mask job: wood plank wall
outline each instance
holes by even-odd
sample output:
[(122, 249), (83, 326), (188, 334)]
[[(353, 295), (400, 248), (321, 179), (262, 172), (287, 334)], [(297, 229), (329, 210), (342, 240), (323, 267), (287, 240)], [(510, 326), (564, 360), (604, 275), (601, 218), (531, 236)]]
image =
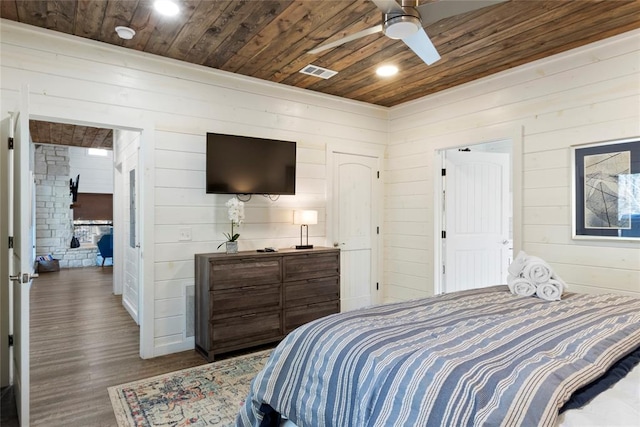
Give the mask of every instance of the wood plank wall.
[[(635, 293), (640, 274), (638, 266), (639, 250), (631, 244), (577, 242), (570, 240), (568, 190), (568, 145), (638, 134), (638, 33), (512, 71), (390, 110), (301, 91), (132, 52), (2, 21), (2, 55), (0, 89), (4, 107), (16, 102), (21, 83), (30, 83), (32, 112), (40, 116), (133, 128), (150, 126), (154, 130), (148, 142), (154, 149), (150, 159), (145, 159), (144, 172), (154, 182), (146, 226), (152, 230), (152, 247), (146, 250), (152, 264), (148, 278), (155, 298), (143, 302), (153, 313), (152, 356), (193, 348), (193, 340), (185, 337), (185, 287), (193, 284), (193, 253), (215, 251), (229, 226), (224, 205), (229, 197), (204, 194), (204, 134), (209, 131), (298, 141), (298, 194), (272, 201), (256, 196), (247, 206), (247, 220), (240, 230), (240, 249), (249, 250), (266, 246), (287, 247), (297, 243), (299, 229), (290, 222), (293, 208), (318, 208), (320, 223), (309, 230), (311, 243), (326, 246), (326, 144), (352, 149), (383, 148), (390, 138), (385, 173), (385, 273), (383, 283), (388, 301), (432, 294), (433, 264), (433, 149), (456, 146), (462, 135), (499, 135), (502, 129), (525, 128), (524, 250), (546, 257), (575, 290), (597, 291), (610, 288)], [(190, 230), (192, 241), (179, 240), (182, 229)], [(181, 325), (179, 331), (167, 325)]]
[[(144, 160), (145, 180), (154, 182), (149, 200), (155, 200), (143, 219), (146, 228), (152, 230), (152, 247), (147, 247), (143, 258), (153, 263), (145, 280), (153, 284), (154, 300), (144, 300), (145, 308), (154, 312), (151, 324), (142, 330), (153, 329), (152, 356), (193, 348), (193, 338), (185, 337), (185, 287), (194, 284), (194, 253), (214, 252), (230, 228), (225, 206), (228, 196), (206, 195), (204, 191), (205, 133), (209, 131), (298, 141), (297, 194), (272, 201), (260, 196), (253, 198), (246, 207), (246, 222), (240, 229), (240, 250), (250, 250), (266, 246), (283, 247), (294, 246), (299, 238), (299, 227), (292, 224), (293, 208), (311, 208), (319, 210), (319, 224), (310, 228), (310, 243), (327, 246), (325, 216), (327, 200), (326, 147), (330, 144), (346, 149), (378, 149), (385, 146), (387, 135), (387, 109), (301, 90), (130, 51), (2, 20), (1, 94), (3, 102), (3, 113), (16, 99), (21, 83), (30, 83), (31, 107), (33, 114), (91, 123), (120, 125), (131, 129), (150, 126), (154, 131), (141, 144), (153, 144), (153, 154)], [(190, 241), (180, 240), (180, 231), (188, 228), (192, 237)]]
[(387, 302), (433, 294), (434, 258), (434, 165), (436, 150), (509, 137), (522, 131), (523, 163), (522, 250), (546, 259), (575, 292), (593, 292), (614, 291), (640, 296), (640, 245), (636, 242), (612, 242), (571, 240), (571, 211), (570, 146), (608, 140), (640, 136), (640, 31), (633, 32), (531, 64), (473, 83), (394, 108), (390, 112), (390, 137), (386, 172), (385, 239), (385, 289)]
[(69, 149), (69, 156), (70, 176), (75, 180), (78, 174), (80, 177), (79, 191), (83, 193), (95, 193), (112, 194), (114, 189), (113, 184), (114, 166), (113, 154), (111, 150), (107, 150), (105, 156), (88, 155), (87, 148), (75, 147), (70, 146)]

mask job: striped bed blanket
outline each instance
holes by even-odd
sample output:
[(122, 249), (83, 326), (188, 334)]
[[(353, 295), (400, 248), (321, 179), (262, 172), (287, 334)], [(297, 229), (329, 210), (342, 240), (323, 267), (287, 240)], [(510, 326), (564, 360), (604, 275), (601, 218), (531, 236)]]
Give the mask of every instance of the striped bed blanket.
[(237, 419), (238, 427), (259, 426), (263, 417), (260, 408), (265, 403), (300, 427), (341, 426), (552, 426), (556, 424), (559, 410), (575, 391), (599, 377), (615, 362), (640, 346), (640, 299), (621, 295), (566, 294), (561, 301), (548, 302), (538, 298), (512, 295), (506, 286), (495, 286), (406, 302), (379, 306), (329, 316), (302, 326), (291, 333), (278, 345), (265, 367), (253, 381), (249, 395)]

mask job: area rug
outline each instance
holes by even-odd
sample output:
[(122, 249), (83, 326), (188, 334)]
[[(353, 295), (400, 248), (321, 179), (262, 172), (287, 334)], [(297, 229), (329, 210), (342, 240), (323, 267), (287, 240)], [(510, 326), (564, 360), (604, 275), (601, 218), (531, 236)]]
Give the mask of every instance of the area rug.
[(119, 427), (166, 427), (233, 426), (237, 415), (248, 393), (251, 381), (266, 362), (272, 350), (267, 350), (170, 373), (109, 388), (109, 394)]

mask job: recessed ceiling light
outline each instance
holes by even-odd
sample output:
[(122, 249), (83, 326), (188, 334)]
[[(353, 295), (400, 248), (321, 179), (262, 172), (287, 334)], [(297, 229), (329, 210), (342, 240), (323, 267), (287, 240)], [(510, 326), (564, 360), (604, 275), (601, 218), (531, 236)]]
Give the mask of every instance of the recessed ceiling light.
[(154, 3), (154, 8), (160, 13), (167, 16), (176, 16), (179, 12), (179, 8), (177, 4), (170, 0), (156, 0)]
[(396, 66), (392, 65), (383, 65), (385, 66), (380, 66), (376, 71), (376, 72), (379, 76), (386, 77), (392, 76), (394, 75), (398, 72), (398, 68)]
[(133, 29), (125, 26), (118, 26), (114, 28), (118, 36), (123, 39), (128, 40), (132, 39), (133, 37), (136, 33)]

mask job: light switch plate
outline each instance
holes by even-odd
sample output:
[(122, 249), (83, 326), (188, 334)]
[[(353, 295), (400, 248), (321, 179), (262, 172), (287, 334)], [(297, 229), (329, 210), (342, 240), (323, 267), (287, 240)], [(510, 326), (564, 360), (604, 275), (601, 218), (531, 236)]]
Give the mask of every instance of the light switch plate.
[(191, 241), (192, 239), (192, 230), (189, 226), (188, 228), (180, 228), (179, 233), (179, 241)]

